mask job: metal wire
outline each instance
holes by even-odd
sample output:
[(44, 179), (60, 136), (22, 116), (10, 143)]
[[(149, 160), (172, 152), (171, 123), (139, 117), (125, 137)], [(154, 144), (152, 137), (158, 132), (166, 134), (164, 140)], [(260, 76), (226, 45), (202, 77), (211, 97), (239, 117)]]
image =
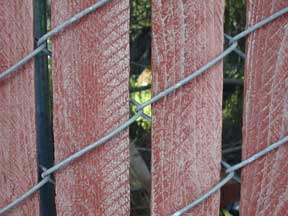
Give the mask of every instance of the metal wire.
[(200, 75), (206, 71), (214, 65), (219, 62), (223, 59), (234, 50), (237, 46), (237, 42), (235, 42), (222, 53), (218, 56), (199, 69), (188, 76), (182, 80), (178, 82), (172, 86), (159, 93), (149, 100), (143, 103), (135, 109), (137, 110), (141, 110), (147, 106), (151, 104), (156, 102), (162, 98), (166, 96), (170, 93), (174, 91), (182, 86), (186, 84)]
[(265, 25), (278, 18), (282, 16), (288, 12), (288, 7), (286, 7), (281, 10), (264, 19), (248, 28), (242, 32), (233, 37), (230, 41), (230, 44), (234, 43), (234, 42), (239, 40), (244, 37), (260, 28)]
[(259, 158), (265, 155), (275, 149), (288, 142), (288, 136), (285, 136), (285, 137), (274, 143), (270, 145), (261, 151), (260, 151), (256, 153), (250, 157), (235, 165), (227, 169), (226, 172), (227, 173), (233, 172), (253, 162)]
[(16, 64), (6, 70), (0, 74), (0, 81), (17, 70), (20, 67), (26, 63), (35, 56), (46, 48), (46, 46), (47, 45), (43, 44), (36, 49), (30, 53), (22, 59), (16, 63)]
[[(129, 101), (135, 104), (137, 113), (125, 122), (94, 143), (91, 144), (85, 147), (81, 150), (75, 153), (48, 169), (43, 171), (41, 175), (42, 180), (21, 196), (3, 208), (0, 209), (0, 215), (19, 204), (38, 190), (50, 180), (50, 175), (61, 168), (69, 164), (80, 157), (104, 143), (128, 127), (133, 123), (141, 116), (147, 118), (144, 113), (143, 109), (147, 106), (159, 100), (197, 77), (219, 62), (234, 50), (237, 54), (237, 41), (263, 26), (288, 12), (288, 7), (283, 9), (257, 23), (239, 34), (231, 38), (228, 38), (231, 45), (218, 56), (196, 71), (174, 85), (166, 89), (144, 103), (140, 104), (136, 101)], [(249, 164), (273, 150), (288, 142), (288, 135), (280, 140), (257, 153), (253, 155), (249, 158), (231, 167), (230, 165), (222, 161), (222, 165), (226, 168), (228, 175), (210, 190), (194, 201), (185, 207), (172, 214), (172, 216), (179, 216), (196, 206), (205, 200), (211, 195), (217, 191), (230, 180), (235, 177), (235, 171)], [(103, 0), (96, 3), (90, 7), (82, 11), (41, 37), (37, 43), (39, 47), (7, 70), (0, 74), (0, 80), (13, 72), (43, 50), (48, 54), (52, 54), (46, 50), (46, 44), (42, 44), (49, 38), (61, 31), (65, 28), (108, 2), (110, 0)], [(148, 115), (148, 119), (152, 120)]]
[[(271, 151), (287, 143), (288, 143), (288, 136), (286, 136), (275, 143), (269, 146), (262, 150), (263, 151), (258, 152), (249, 158), (233, 166), (231, 166), (228, 164), (222, 161), (222, 165), (227, 166), (226, 173), (230, 174), (224, 179), (219, 182), (216, 186), (206, 193), (190, 204), (188, 205), (184, 208), (171, 215), (172, 216), (179, 216), (186, 212), (197, 205), (202, 202), (209, 197), (209, 196), (217, 191), (231, 179), (234, 178), (235, 172), (237, 170), (253, 162), (259, 158), (267, 154)], [(223, 184), (219, 184), (224, 182), (224, 180), (229, 177), (230, 176), (229, 180)], [(221, 185), (220, 188), (217, 187)], [(239, 181), (241, 181), (240, 178)]]
[[(54, 185), (57, 184), (55, 182), (50, 175), (46, 177), (49, 177), (48, 182), (49, 182)], [(47, 168), (42, 165), (40, 165), (41, 173), (47, 170)]]
[[(245, 59), (245, 55), (239, 48), (235, 48), (234, 52), (239, 55), (242, 59)], [(224, 34), (224, 38), (229, 41), (230, 44), (231, 42), (232, 40), (234, 38), (229, 35), (228, 34)]]
[(70, 25), (74, 23), (90, 13), (101, 7), (110, 1), (112, 0), (100, 0), (96, 3), (80, 12), (56, 27), (44, 35), (38, 40), (37, 44), (38, 46), (45, 42), (47, 39), (55, 35)]
[(228, 182), (233, 178), (234, 174), (234, 172), (233, 172), (229, 174), (217, 184), (210, 190), (206, 193), (204, 194), (200, 197), (185, 207), (177, 211), (170, 216), (179, 216), (183, 214), (201, 203), (207, 199), (209, 197), (220, 189)]
[(91, 144), (85, 147), (79, 151), (71, 155), (62, 161), (58, 163), (52, 167), (48, 169), (41, 174), (42, 178), (43, 178), (51, 174), (75, 160), (99, 146), (107, 141), (119, 133), (123, 130), (127, 128), (133, 123), (141, 116), (141, 112), (138, 112), (138, 113), (125, 122), (115, 129), (110, 132), (106, 135), (94, 143)]
[[(145, 114), (143, 109), (142, 108), (141, 116), (142, 117), (149, 122), (152, 123), (152, 118), (146, 114)], [(135, 100), (136, 99), (131, 98), (129, 100), (133, 105), (137, 106), (142, 105)]]
[(43, 178), (39, 183), (35, 185), (30, 189), (22, 195), (10, 203), (6, 206), (0, 209), (0, 215), (3, 214), (14, 207), (18, 205), (23, 201), (29, 197), (37, 191), (48, 182), (50, 177), (48, 176), (44, 178)]
[[(232, 166), (226, 162), (227, 161), (221, 160), (221, 165), (226, 169), (230, 168)], [(235, 173), (233, 177), (233, 178), (237, 183), (241, 184), (241, 178)]]
[(112, 0), (101, 0), (96, 3), (80, 12), (64, 22), (50, 31), (48, 32), (39, 39), (37, 43), (38, 48), (37, 48), (22, 59), (16, 63), (16, 64), (9, 68), (5, 71), (0, 74), (0, 81), (6, 77), (8, 75), (15, 71), (21, 66), (27, 62), (35, 56), (42, 51), (49, 55), (52, 54), (46, 48), (46, 44), (42, 44), (47, 41), (47, 39), (55, 35), (61, 31), (75, 22), (79, 20), (83, 17), (94, 11), (107, 3)]
[(140, 105), (136, 108), (137, 113), (127, 121), (94, 143), (87, 146), (81, 150), (73, 154), (62, 161), (56, 164), (52, 167), (43, 172), (41, 176), (44, 177), (53, 173), (59, 169), (70, 163), (78, 158), (104, 143), (129, 126), (137, 120), (140, 116), (144, 116), (143, 113), (143, 109), (147, 106), (157, 101), (171, 92), (184, 85), (188, 82), (194, 79), (198, 76), (200, 75), (215, 64), (221, 60), (226, 56), (233, 51), (233, 50), (237, 45), (237, 43), (235, 43), (232, 45), (221, 54), (204, 66), (186, 78), (167, 89), (155, 96), (153, 98), (146, 102)]

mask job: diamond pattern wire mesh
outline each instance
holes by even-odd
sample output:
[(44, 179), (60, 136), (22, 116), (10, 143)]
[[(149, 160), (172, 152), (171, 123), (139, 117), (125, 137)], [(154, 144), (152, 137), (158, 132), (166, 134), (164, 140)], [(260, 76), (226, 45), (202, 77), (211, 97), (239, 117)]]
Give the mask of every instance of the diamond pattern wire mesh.
[[(19, 204), (41, 188), (48, 182), (55, 184), (51, 178), (51, 175), (58, 170), (68, 165), (75, 160), (97, 147), (103, 144), (123, 130), (127, 128), (140, 117), (142, 117), (149, 121), (153, 120), (144, 113), (144, 108), (161, 99), (169, 94), (197, 77), (206, 71), (220, 61), (233, 52), (237, 53), (240, 57), (245, 59), (245, 54), (237, 48), (237, 41), (265, 25), (287, 13), (288, 13), (288, 7), (285, 8), (275, 13), (250, 27), (233, 37), (225, 34), (225, 39), (229, 40), (229, 46), (220, 55), (213, 59), (202, 67), (174, 85), (166, 89), (145, 102), (141, 104), (130, 98), (130, 102), (136, 106), (136, 114), (100, 139), (66, 158), (48, 169), (41, 167), (42, 171), (41, 175), (42, 179), (39, 183), (35, 185), (22, 195), (4, 207), (0, 209), (0, 215), (1, 215)], [(235, 165), (231, 166), (224, 161), (220, 162), (225, 169), (227, 176), (225, 177), (217, 184), (207, 192), (197, 199), (185, 207), (177, 211), (170, 216), (179, 216), (201, 203), (211, 195), (216, 192), (228, 182), (232, 179), (240, 183), (240, 180), (235, 172), (240, 169), (272, 151), (280, 146), (288, 143), (288, 136), (286, 136), (243, 161)], [(109, 2), (109, 0), (101, 0), (67, 20), (44, 35), (38, 40), (36, 49), (19, 61), (17, 63), (0, 74), (0, 81), (10, 74), (17, 71), (17, 69), (41, 52), (51, 55), (51, 53), (47, 48), (46, 41), (67, 27), (93, 11)]]

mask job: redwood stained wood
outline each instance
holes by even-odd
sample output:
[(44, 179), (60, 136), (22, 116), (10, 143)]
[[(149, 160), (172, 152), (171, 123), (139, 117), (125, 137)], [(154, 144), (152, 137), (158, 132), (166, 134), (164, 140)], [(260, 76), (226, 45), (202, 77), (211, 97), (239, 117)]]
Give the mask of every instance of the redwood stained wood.
[[(36, 139), (35, 112), (35, 97), (34, 74), (34, 62), (32, 59), (13, 74), (0, 81), (0, 178), (0, 207), (2, 208), (25, 192), (35, 184), (37, 183), (38, 179), (37, 148)], [(33, 50), (34, 43), (33, 28), (33, 0), (18, 1), (2, 0), (0, 4), (0, 73), (7, 69)], [(39, 215), (39, 193), (36, 193), (30, 197), (18, 206), (10, 210), (6, 215)]]
[[(153, 105), (152, 150), (152, 182), (151, 215), (168, 215), (187, 205), (206, 192), (217, 183), (220, 178), (222, 107), (222, 86), (223, 82), (222, 63), (219, 63), (207, 72), (180, 89)], [(210, 0), (206, 1), (198, 0), (194, 1), (152, 0), (153, 45), (152, 49), (153, 91), (154, 95), (175, 83), (202, 66), (222, 52), (223, 48), (223, 22), (224, 0), (216, 1)], [(220, 194), (216, 193), (203, 203), (192, 210), (187, 215), (219, 215), (219, 203)]]
[[(53, 38), (53, 76), (53, 127), (54, 131), (55, 159), (56, 163), (84, 147), (94, 142), (129, 118), (128, 88), (129, 70), (129, 0), (117, 0), (109, 3), (83, 18)], [(57, 215), (120, 215), (127, 216), (130, 212), (129, 169), (129, 150), (128, 129), (114, 138), (56, 173), (56, 205)], [(95, 3), (95, 0), (79, 0), (73, 1), (51, 0), (52, 23), (54, 27), (75, 14)]]
[[(248, 157), (259, 151), (288, 134), (288, 31), (288, 16), (287, 14), (267, 25), (249, 36), (246, 45), (247, 54), (245, 70), (245, 100), (243, 120), (243, 159)], [(270, 215), (288, 215), (288, 146), (284, 145), (278, 149), (259, 159), (242, 170), (241, 204), (241, 215), (255, 215), (259, 216)], [(247, 1), (247, 25), (249, 26), (272, 14), (288, 5), (288, 0), (256, 0), (254, 1)]]

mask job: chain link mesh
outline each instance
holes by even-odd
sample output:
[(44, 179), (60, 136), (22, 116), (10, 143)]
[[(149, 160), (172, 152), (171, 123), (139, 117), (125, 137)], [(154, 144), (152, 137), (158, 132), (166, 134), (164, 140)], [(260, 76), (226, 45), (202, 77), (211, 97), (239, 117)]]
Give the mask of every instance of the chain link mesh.
[[(95, 142), (75, 153), (51, 167), (47, 169), (41, 165), (42, 174), (41, 175), (42, 179), (39, 183), (35, 185), (22, 195), (4, 207), (0, 209), (0, 216), (12, 208), (18, 205), (37, 191), (47, 183), (49, 182), (55, 184), (51, 177), (52, 174), (58, 170), (70, 164), (75, 160), (81, 157), (92, 150), (101, 145), (131, 125), (141, 116), (152, 123), (152, 118), (148, 116), (144, 113), (144, 108), (156, 102), (197, 77), (222, 60), (232, 52), (237, 53), (241, 58), (245, 59), (245, 55), (241, 50), (237, 48), (237, 41), (267, 24), (287, 13), (288, 13), (288, 7), (285, 8), (275, 13), (250, 27), (233, 37), (226, 34), (224, 35), (225, 39), (229, 41), (229, 47), (224, 50), (220, 55), (213, 59), (196, 71), (177, 83), (161, 92), (142, 104), (130, 98), (130, 102), (136, 106), (136, 114), (113, 130)], [(286, 136), (243, 161), (235, 165), (231, 166), (224, 161), (221, 161), (222, 166), (225, 168), (227, 175), (217, 184), (207, 192), (197, 199), (185, 207), (175, 212), (170, 216), (179, 216), (201, 203), (214, 193), (221, 189), (224, 185), (232, 179), (240, 183), (240, 178), (234, 173), (238, 170), (260, 158), (277, 148), (287, 143), (288, 143), (288, 136)], [(67, 27), (93, 11), (109, 2), (111, 0), (101, 0), (80, 12), (45, 34), (37, 41), (37, 48), (15, 64), (0, 74), (0, 81), (12, 73), (17, 71), (17, 69), (41, 52), (51, 55), (51, 53), (47, 48), (46, 41)]]

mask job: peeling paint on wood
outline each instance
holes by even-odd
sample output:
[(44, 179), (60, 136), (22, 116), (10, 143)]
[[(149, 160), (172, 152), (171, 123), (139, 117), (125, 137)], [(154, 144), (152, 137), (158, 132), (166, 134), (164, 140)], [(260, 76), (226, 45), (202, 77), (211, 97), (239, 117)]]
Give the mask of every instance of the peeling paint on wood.
[[(15, 73), (0, 81), (0, 178), (0, 207), (3, 207), (21, 195), (38, 182), (37, 148), (36, 139), (35, 112), (35, 101), (34, 70), (33, 59), (18, 69)], [(1, 72), (7, 69), (33, 50), (34, 43), (33, 30), (33, 0), (18, 1), (2, 0), (0, 3), (0, 70)], [(39, 194), (35, 193), (20, 205), (10, 210), (6, 215), (39, 215)]]
[[(185, 206), (193, 201), (206, 192), (220, 180), (221, 141), (222, 117), (222, 87), (223, 83), (222, 64), (221, 62), (207, 72), (162, 100), (153, 105), (152, 152), (152, 168), (151, 215), (168, 215)], [(224, 0), (216, 1), (210, 0), (206, 1), (198, 0), (194, 1), (152, 0), (153, 46), (152, 51), (153, 91), (154, 95), (175, 83), (202, 66), (222, 52), (223, 48), (223, 22)], [(185, 215), (219, 215), (219, 192), (209, 198), (203, 203)]]
[[(288, 31), (288, 16), (287, 14), (262, 28), (249, 36), (246, 44), (247, 56), (245, 72), (245, 100), (243, 120), (243, 159), (247, 158), (288, 134)], [(288, 146), (284, 145), (278, 149), (242, 169), (241, 206), (241, 215), (258, 216), (275, 215), (288, 215)], [(247, 25), (249, 26), (272, 14), (288, 5), (288, 0), (256, 0), (254, 1), (247, 1)]]
[[(100, 138), (129, 118), (128, 88), (129, 70), (129, 0), (117, 0), (109, 3), (83, 18), (53, 38), (53, 114), (55, 145), (55, 161), (58, 162), (68, 156)], [(128, 129), (114, 138), (56, 173), (56, 203), (57, 215), (120, 215), (127, 216), (130, 212), (129, 167), (129, 150)], [(55, 26), (94, 3), (95, 1), (80, 0), (74, 1), (52, 0), (52, 25)]]

